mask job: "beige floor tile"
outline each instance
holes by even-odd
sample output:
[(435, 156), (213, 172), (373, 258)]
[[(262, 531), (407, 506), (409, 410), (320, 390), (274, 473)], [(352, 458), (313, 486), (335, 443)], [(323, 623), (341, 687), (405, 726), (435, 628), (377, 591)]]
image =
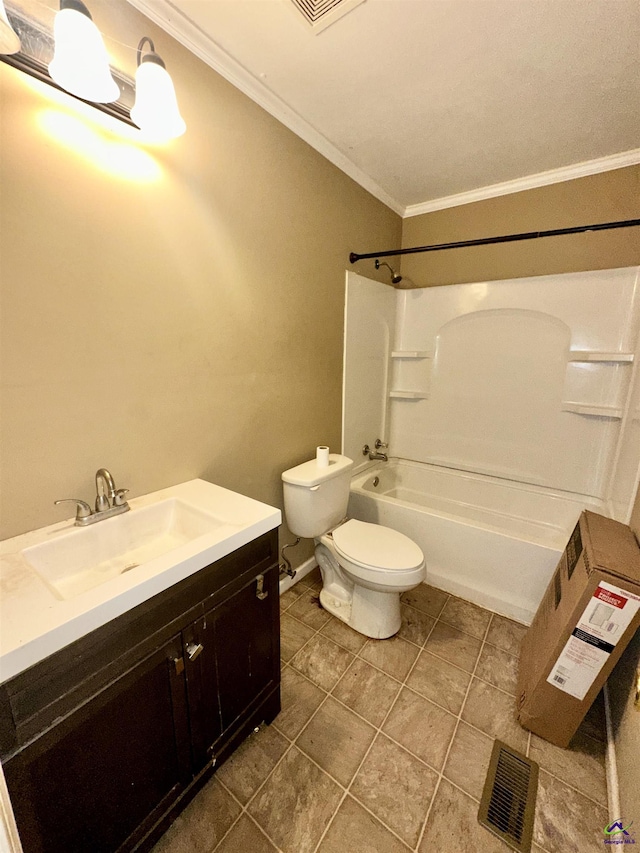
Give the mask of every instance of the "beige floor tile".
[(410, 848), (397, 838), (374, 817), (352, 798), (347, 796), (338, 811), (328, 831), (318, 849), (318, 853), (409, 853)]
[(202, 789), (153, 848), (153, 853), (209, 853), (216, 846), (238, 817), (242, 811), (239, 805), (214, 777)]
[(607, 810), (599, 806), (542, 770), (539, 775), (538, 793), (534, 831), (534, 841), (550, 853), (596, 853), (605, 849), (603, 829), (608, 820)]
[(501, 649), (519, 657), (521, 643), (523, 638), (527, 631), (527, 627), (521, 624), (497, 614), (493, 614), (486, 640)]
[(446, 763), (444, 770), (445, 777), (476, 799), (480, 799), (484, 787), (494, 741), (492, 738), (480, 732), (461, 721), (458, 726)]
[(520, 727), (515, 718), (515, 698), (474, 677), (462, 713), (462, 719), (494, 738), (500, 739), (516, 750), (525, 753), (528, 739), (528, 733)]
[(589, 737), (580, 730), (572, 740), (569, 748), (564, 749), (551, 744), (535, 735), (531, 736), (530, 757), (539, 763), (541, 767), (604, 806), (607, 806), (607, 794), (605, 764), (605, 744)]
[(376, 815), (382, 822), (396, 833), (412, 848), (416, 846), (439, 776), (411, 754), (395, 744), (380, 733), (350, 788), (350, 793)]
[(490, 683), (515, 696), (517, 692), (518, 666), (518, 658), (490, 644), (485, 644), (481, 652), (475, 674), (479, 678)]
[(326, 693), (290, 667), (286, 667), (282, 672), (281, 695), (281, 702), (282, 710), (274, 720), (272, 725), (288, 738), (292, 740), (298, 735), (325, 697)]
[(435, 623), (435, 619), (427, 614), (405, 604), (401, 604), (402, 623), (397, 636), (419, 646), (423, 646), (427, 639), (429, 634)]
[(273, 842), (285, 853), (312, 853), (342, 798), (342, 789), (293, 745), (248, 806), (248, 811)]
[(324, 636), (316, 634), (301, 651), (292, 658), (291, 665), (323, 689), (329, 691), (333, 688), (353, 660), (353, 655)]
[(430, 635), (425, 646), (426, 650), (443, 658), (468, 672), (472, 672), (479, 655), (482, 643), (481, 641), (439, 620)]
[(417, 587), (402, 594), (401, 599), (402, 602), (433, 617), (438, 617), (444, 606), (448, 598), (448, 593), (423, 583)]
[(290, 588), (279, 596), (280, 608), (281, 612), (283, 612), (302, 595), (302, 594), (305, 589), (298, 584)]
[(507, 853), (510, 849), (507, 845), (478, 823), (477, 818), (479, 804), (449, 783), (446, 779), (442, 779), (436, 795), (419, 849), (419, 853), (435, 853), (435, 851), (464, 851), (470, 853)]
[(456, 717), (405, 687), (402, 690), (383, 727), (383, 731), (418, 757), (437, 770), (442, 768), (447, 750), (456, 726)]
[(314, 629), (302, 623), (285, 612), (281, 615), (280, 624), (281, 656), (284, 661), (289, 661), (297, 652), (314, 634)]
[(357, 659), (342, 677), (332, 692), (334, 696), (377, 727), (381, 725), (384, 719), (400, 690), (401, 684), (361, 659)]
[(271, 726), (263, 726), (258, 732), (252, 733), (217, 771), (216, 776), (238, 799), (244, 805), (248, 802), (289, 746), (289, 741)]
[(476, 605), (451, 595), (443, 609), (439, 618), (443, 621), (474, 637), (482, 640), (491, 619), (491, 612)]
[(320, 633), (327, 637), (354, 654), (357, 654), (367, 641), (367, 637), (355, 631), (343, 622), (335, 617), (332, 617), (324, 626)]
[(337, 701), (329, 696), (299, 736), (295, 744), (343, 786), (348, 786), (372, 742), (376, 733), (374, 728)]
[(417, 647), (399, 637), (395, 636), (384, 640), (376, 640), (370, 639), (360, 652), (359, 656), (398, 680), (404, 680), (409, 672), (419, 652)]
[(421, 651), (415, 666), (406, 682), (407, 686), (456, 715), (460, 712), (471, 677), (470, 674), (433, 655), (426, 651)]
[(215, 853), (277, 853), (277, 849), (266, 837), (254, 822), (248, 816), (243, 815), (216, 849)]
[(290, 605), (287, 611), (288, 614), (298, 619), (305, 624), (316, 630), (320, 629), (332, 617), (320, 604), (318, 592), (312, 589), (307, 589), (303, 593), (297, 600)]

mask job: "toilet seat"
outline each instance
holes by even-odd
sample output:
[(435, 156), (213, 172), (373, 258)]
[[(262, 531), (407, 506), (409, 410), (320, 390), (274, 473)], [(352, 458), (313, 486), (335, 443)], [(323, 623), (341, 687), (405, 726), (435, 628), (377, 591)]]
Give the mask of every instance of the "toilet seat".
[(408, 537), (391, 528), (352, 519), (341, 525), (333, 531), (332, 537), (334, 547), (340, 562), (347, 571), (360, 581), (403, 588), (420, 582), (423, 578), (425, 563), (424, 556), (419, 546)]

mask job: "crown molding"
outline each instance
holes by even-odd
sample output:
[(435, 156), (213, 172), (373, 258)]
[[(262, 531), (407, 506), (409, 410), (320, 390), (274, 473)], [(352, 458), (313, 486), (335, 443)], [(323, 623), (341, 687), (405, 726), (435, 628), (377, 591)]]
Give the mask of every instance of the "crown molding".
[(169, 0), (126, 0), (129, 4), (145, 15), (234, 86), (269, 113), (377, 199), (402, 217), (406, 218), (575, 179), (640, 163), (640, 148), (528, 176), (417, 204), (405, 206), (391, 196), (314, 127), (257, 79), (243, 66), (208, 36)]
[(368, 192), (402, 217), (406, 208), (391, 196), (350, 160), (324, 136), (256, 78), (243, 66), (215, 42), (168, 0), (126, 0), (129, 4), (142, 13), (247, 96), (307, 143)]
[(409, 206), (404, 209), (403, 218), (407, 218), (449, 208), (468, 204), (500, 196), (524, 191), (633, 165), (640, 164), (640, 148), (580, 163), (469, 191)]

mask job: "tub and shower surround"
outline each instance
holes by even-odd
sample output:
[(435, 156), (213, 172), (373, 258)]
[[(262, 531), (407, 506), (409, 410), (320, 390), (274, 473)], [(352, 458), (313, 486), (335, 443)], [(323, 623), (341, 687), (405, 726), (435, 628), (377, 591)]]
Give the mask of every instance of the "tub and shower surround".
[(587, 507), (627, 522), (640, 472), (639, 352), (640, 288), (638, 267), (622, 269), (402, 291), (347, 273), (343, 451), (362, 462), (361, 445), (383, 438), (400, 464), (385, 465), (354, 479), (349, 513), (355, 517), (390, 525), (414, 538), (426, 553), (428, 582), (525, 622), (531, 618), (580, 511)]

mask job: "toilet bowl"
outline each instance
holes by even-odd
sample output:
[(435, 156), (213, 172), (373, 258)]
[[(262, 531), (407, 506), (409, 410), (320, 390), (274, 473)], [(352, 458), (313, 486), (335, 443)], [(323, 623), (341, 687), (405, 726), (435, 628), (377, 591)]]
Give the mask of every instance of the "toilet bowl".
[(328, 466), (319, 466), (315, 459), (283, 473), (286, 519), (293, 535), (313, 538), (316, 543), (315, 553), (323, 581), (320, 600), (323, 607), (357, 631), (369, 637), (382, 639), (396, 634), (401, 625), (400, 594), (415, 587), (425, 580), (426, 568), (424, 556), (419, 546), (406, 536), (387, 527), (345, 518), (349, 494), (350, 475), (353, 461), (338, 454), (330, 454)]
[(401, 623), (400, 594), (415, 587), (425, 579), (426, 569), (422, 551), (411, 539), (390, 528), (351, 519), (321, 537), (317, 542), (315, 554), (323, 579), (320, 601), (323, 607), (364, 635), (380, 639), (392, 636), (399, 630)]

